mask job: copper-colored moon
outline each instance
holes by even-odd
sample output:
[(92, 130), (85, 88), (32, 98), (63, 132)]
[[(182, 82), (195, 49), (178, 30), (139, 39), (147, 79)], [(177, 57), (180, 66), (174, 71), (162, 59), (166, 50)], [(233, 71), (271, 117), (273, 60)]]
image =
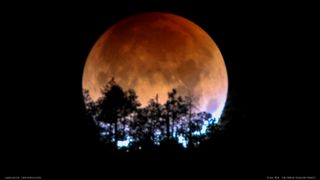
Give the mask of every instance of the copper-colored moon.
[(158, 94), (160, 103), (164, 103), (167, 99), (167, 93), (175, 87), (180, 95), (193, 95), (195, 106), (195, 110), (210, 112), (218, 119), (221, 115), (227, 98), (228, 84), (227, 71), (223, 58), (219, 49), (215, 43), (206, 32), (197, 25), (190, 21), (182, 17), (173, 14), (165, 13), (153, 12), (135, 15), (127, 18), (117, 23), (107, 30), (97, 41), (94, 45), (87, 58), (84, 69), (83, 78), (83, 88), (89, 90), (89, 94), (93, 100), (97, 100), (101, 95), (101, 90), (113, 76), (117, 83), (126, 90), (130, 88), (135, 89), (140, 101), (143, 106), (147, 105), (148, 101), (153, 98)]

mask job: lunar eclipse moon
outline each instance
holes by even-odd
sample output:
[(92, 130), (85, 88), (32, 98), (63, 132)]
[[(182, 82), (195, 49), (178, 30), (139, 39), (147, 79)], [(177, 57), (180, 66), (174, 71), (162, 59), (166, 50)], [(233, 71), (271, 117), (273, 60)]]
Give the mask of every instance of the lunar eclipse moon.
[(167, 99), (168, 92), (174, 88), (183, 96), (192, 96), (195, 104), (194, 111), (203, 111), (210, 112), (218, 121), (223, 111), (227, 97), (228, 87), (228, 80), (226, 67), (221, 52), (210, 36), (200, 27), (194, 23), (182, 17), (173, 14), (156, 12), (151, 12), (131, 16), (118, 22), (104, 32), (94, 45), (89, 54), (86, 61), (83, 74), (83, 89), (89, 90), (89, 94), (94, 101), (101, 97), (101, 91), (111, 78), (114, 77), (117, 83), (125, 89), (135, 89), (142, 107), (147, 105), (150, 99), (158, 95), (160, 103), (164, 103)]

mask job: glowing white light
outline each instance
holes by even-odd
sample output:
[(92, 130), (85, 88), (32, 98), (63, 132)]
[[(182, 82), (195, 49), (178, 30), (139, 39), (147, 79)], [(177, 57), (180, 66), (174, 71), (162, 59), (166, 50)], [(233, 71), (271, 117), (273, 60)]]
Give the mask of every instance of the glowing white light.
[(204, 123), (204, 126), (208, 126), (209, 124), (208, 120), (207, 122), (206, 120)]
[(132, 139), (129, 137), (128, 136), (125, 140), (117, 141), (117, 147), (120, 148), (124, 148), (128, 147), (130, 142), (132, 142)]
[(223, 105), (220, 105), (216, 111), (212, 113), (213, 118), (214, 120), (214, 124), (217, 124), (219, 121), (222, 115), (224, 107), (225, 107), (225, 103), (221, 104)]
[(109, 126), (105, 123), (101, 122), (99, 122), (99, 126), (102, 128), (107, 128)]
[(154, 139), (153, 140), (155, 145), (160, 145), (160, 144), (161, 138), (160, 140), (161, 136), (161, 130), (157, 129), (156, 129), (154, 133)]
[(200, 136), (200, 131), (196, 131), (191, 134), (194, 136)]
[(107, 132), (104, 131), (104, 132), (99, 133), (103, 136), (107, 135)]
[(201, 134), (205, 134), (207, 129), (208, 125), (203, 125), (201, 130), (200, 133)]
[(128, 147), (129, 143), (129, 140), (125, 140), (123, 141), (119, 141), (117, 142), (117, 146), (120, 148), (124, 147)]
[(187, 148), (188, 141), (181, 135), (179, 135), (178, 138), (178, 143), (183, 144), (181, 145), (185, 148)]

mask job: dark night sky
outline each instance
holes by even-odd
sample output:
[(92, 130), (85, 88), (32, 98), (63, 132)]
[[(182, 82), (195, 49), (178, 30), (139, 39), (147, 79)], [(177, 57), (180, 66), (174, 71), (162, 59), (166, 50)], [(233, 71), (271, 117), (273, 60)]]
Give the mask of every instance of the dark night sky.
[[(316, 12), (312, 5), (288, 4), (226, 4), (192, 1), (167, 1), (160, 3), (156, 2), (150, 3), (119, 3), (69, 5), (51, 5), (43, 4), (38, 8), (32, 5), (8, 5), (10, 12), (6, 14), (2, 31), (8, 45), (5, 51), (2, 69), (4, 106), (1, 120), (5, 124), (3, 152), (0, 160), (6, 168), (2, 173), (15, 174), (33, 174), (43, 176), (54, 176), (66, 172), (74, 177), (81, 172), (98, 175), (101, 169), (106, 172), (104, 176), (115, 175), (114, 170), (122, 169), (144, 176), (145, 168), (154, 166), (161, 169), (161, 165), (153, 161), (146, 161), (153, 165), (137, 160), (133, 162), (119, 161), (115, 162), (103, 156), (94, 142), (89, 122), (84, 116), (81, 89), (82, 72), (87, 55), (95, 41), (106, 29), (119, 20), (130, 15), (147, 11), (160, 11), (174, 13), (195, 22), (213, 37), (223, 54), (228, 71), (230, 90), (228, 102), (229, 111), (226, 115), (228, 123), (223, 134), (217, 143), (218, 147), (213, 146), (200, 159), (166, 162), (167, 172), (173, 172), (177, 175), (183, 170), (197, 176), (212, 176), (221, 175), (226, 177), (230, 175), (260, 179), (275, 175), (315, 175), (313, 162), (318, 158), (319, 149), (316, 145), (317, 129), (316, 121), (317, 91), (314, 86), (317, 80), (314, 62), (317, 58), (312, 53), (315, 48), (312, 44), (315, 40)], [(70, 167), (77, 168), (70, 171)]]

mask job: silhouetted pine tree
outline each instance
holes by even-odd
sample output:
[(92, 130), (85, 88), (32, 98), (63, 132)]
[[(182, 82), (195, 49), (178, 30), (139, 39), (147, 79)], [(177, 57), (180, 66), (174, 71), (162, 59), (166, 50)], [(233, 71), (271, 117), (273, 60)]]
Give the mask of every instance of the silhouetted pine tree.
[[(150, 129), (150, 137), (154, 142), (160, 140), (160, 137), (157, 137), (156, 134), (158, 132), (162, 132), (162, 128), (163, 122), (161, 115), (161, 110), (163, 109), (162, 105), (158, 102), (158, 95), (156, 95), (156, 98), (150, 100), (148, 105), (146, 108), (146, 109), (148, 113), (148, 121)], [(155, 139), (157, 138), (158, 140)]]
[[(139, 101), (138, 102), (138, 97), (133, 89), (129, 89), (129, 90), (124, 92), (124, 103), (121, 110), (121, 117), (122, 128), (120, 131), (121, 137), (124, 138), (124, 137), (129, 135), (130, 134), (129, 130), (127, 133), (125, 129), (130, 127), (130, 124), (133, 120), (135, 116), (137, 116), (138, 109), (140, 106), (141, 105)], [(130, 123), (127, 122), (129, 121)]]
[(83, 96), (85, 104), (85, 108), (89, 116), (91, 116), (97, 125), (97, 123), (95, 119), (97, 115), (98, 112), (97, 105), (92, 99), (89, 94), (89, 90), (85, 89), (83, 91)]
[(103, 122), (113, 124), (114, 128), (114, 132), (113, 135), (115, 144), (117, 144), (119, 135), (118, 132), (118, 122), (121, 117), (123, 117), (123, 112), (125, 101), (125, 94), (121, 87), (117, 85), (113, 78), (112, 78), (105, 87), (102, 91), (102, 96), (98, 101), (98, 105), (97, 105), (100, 110), (99, 116), (98, 119)]

